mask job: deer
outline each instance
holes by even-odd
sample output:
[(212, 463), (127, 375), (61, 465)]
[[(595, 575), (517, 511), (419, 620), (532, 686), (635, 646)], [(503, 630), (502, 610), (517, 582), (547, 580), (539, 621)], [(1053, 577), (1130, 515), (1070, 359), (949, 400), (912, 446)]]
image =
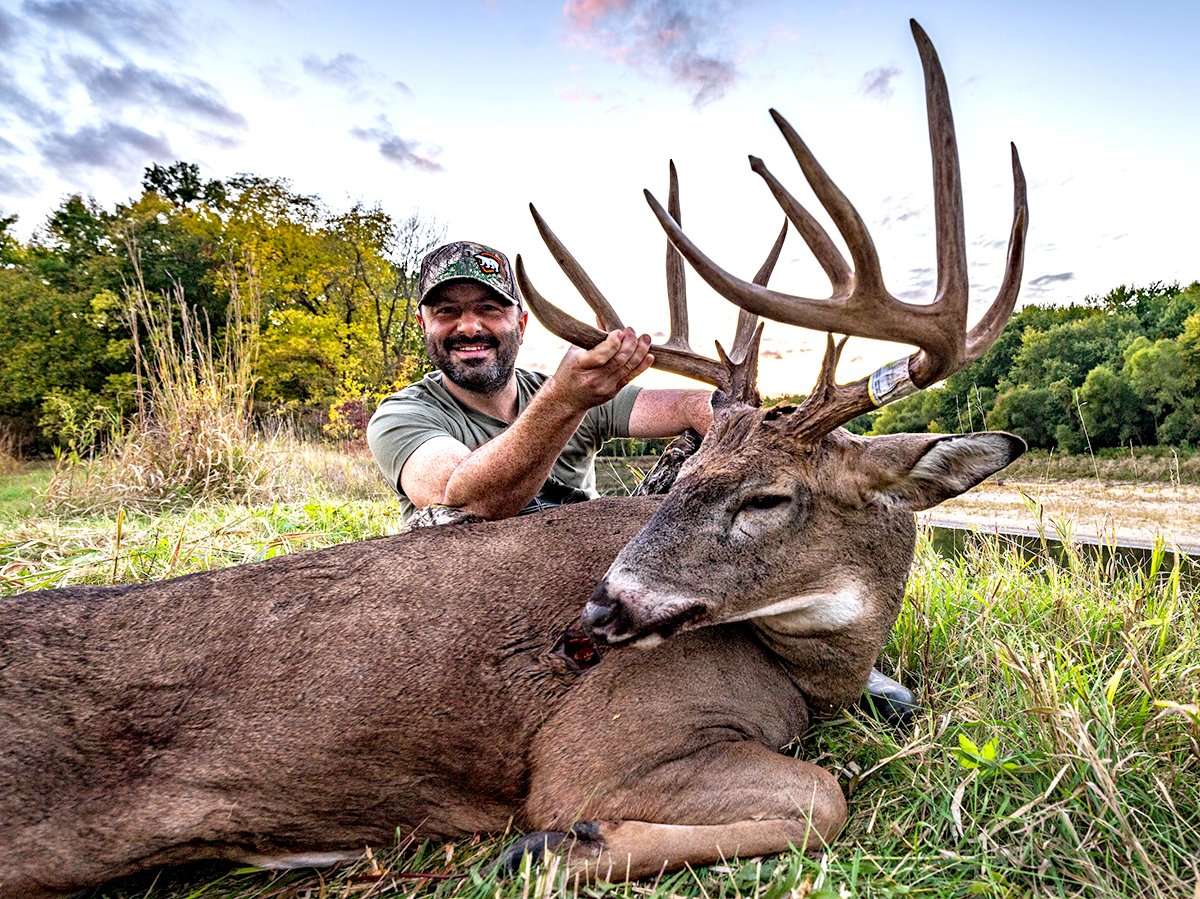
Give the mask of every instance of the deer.
[[(858, 697), (899, 611), (914, 551), (915, 513), (971, 488), (1023, 452), (1021, 439), (1001, 432), (855, 437), (841, 425), (889, 400), (928, 386), (980, 356), (1001, 332), (1019, 293), (1028, 213), (1024, 176), (1013, 147), (1014, 212), (1003, 282), (980, 322), (967, 329), (968, 286), (959, 166), (946, 82), (931, 41), (912, 21), (925, 81), (934, 173), (938, 269), (936, 298), (928, 306), (904, 302), (887, 293), (871, 238), (860, 217), (784, 118), (771, 112), (799, 166), (849, 248), (848, 263), (827, 232), (757, 159), (751, 163), (831, 279), (831, 297), (811, 299), (775, 292), (767, 283), (785, 233), (754, 280), (743, 281), (712, 262), (682, 231), (675, 177), (666, 209), (646, 195), (667, 236), (671, 338), (653, 350), (658, 365), (714, 385), (714, 423), (696, 452), (683, 457), (665, 494), (602, 499), (501, 521), (456, 523), (147, 584), (43, 590), (0, 601), (0, 897), (63, 895), (149, 868), (210, 857), (276, 868), (329, 865), (391, 841), (398, 828), (444, 840), (517, 827), (526, 833), (499, 860), (509, 868), (529, 853), (559, 855), (569, 876), (630, 880), (722, 859), (828, 847), (846, 821), (848, 805), (834, 773), (779, 749)], [(800, 405), (762, 408), (755, 388), (763, 318), (829, 333), (817, 385)], [(741, 312), (732, 349), (711, 359), (689, 349), (681, 258)], [(845, 385), (835, 375), (849, 335), (897, 340), (917, 348), (902, 360)], [(518, 279), (529, 305), (552, 332), (581, 346), (594, 345), (604, 333), (566, 314), (537, 292), (518, 256)], [(617, 315), (534, 209), (546, 245), (607, 328)]]

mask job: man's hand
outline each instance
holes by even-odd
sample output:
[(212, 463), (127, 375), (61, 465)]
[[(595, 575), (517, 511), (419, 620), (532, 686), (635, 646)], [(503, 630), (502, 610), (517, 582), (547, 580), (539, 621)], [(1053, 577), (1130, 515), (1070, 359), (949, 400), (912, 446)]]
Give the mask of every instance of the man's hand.
[(583, 412), (612, 398), (628, 383), (652, 365), (654, 358), (649, 352), (651, 340), (648, 334), (639, 338), (631, 328), (611, 331), (604, 340), (588, 352), (573, 346), (566, 354), (556, 372), (542, 389), (575, 412)]

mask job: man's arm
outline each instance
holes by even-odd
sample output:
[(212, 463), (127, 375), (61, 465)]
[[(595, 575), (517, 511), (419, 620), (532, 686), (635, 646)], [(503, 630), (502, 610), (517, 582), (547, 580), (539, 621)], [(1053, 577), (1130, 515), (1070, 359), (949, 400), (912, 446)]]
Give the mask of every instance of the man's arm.
[(631, 329), (611, 332), (603, 342), (588, 352), (573, 348), (510, 427), (472, 452), (454, 438), (440, 437), (428, 441), (412, 453), (401, 471), (401, 489), (417, 507), (436, 503), (451, 506), (488, 519), (506, 518), (519, 512), (541, 488), (564, 446), (579, 426), (587, 410), (608, 400), (652, 363), (649, 336), (637, 338)]
[(629, 421), (629, 436), (647, 438), (676, 436), (691, 428), (702, 435), (706, 433), (712, 421), (711, 391), (701, 390), (661, 389), (643, 389), (635, 398)]

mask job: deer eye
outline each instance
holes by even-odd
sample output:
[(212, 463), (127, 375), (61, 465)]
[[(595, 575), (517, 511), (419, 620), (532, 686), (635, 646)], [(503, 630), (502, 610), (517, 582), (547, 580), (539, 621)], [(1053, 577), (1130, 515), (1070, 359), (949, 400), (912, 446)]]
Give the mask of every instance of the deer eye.
[(760, 494), (747, 498), (738, 509), (739, 513), (750, 511), (766, 511), (782, 507), (791, 501), (791, 496), (783, 494)]

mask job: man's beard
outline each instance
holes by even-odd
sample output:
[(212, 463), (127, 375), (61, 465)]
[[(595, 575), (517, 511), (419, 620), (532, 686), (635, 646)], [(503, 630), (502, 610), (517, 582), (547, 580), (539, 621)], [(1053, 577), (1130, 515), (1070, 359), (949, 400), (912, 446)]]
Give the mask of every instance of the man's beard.
[[(491, 395), (502, 389), (508, 382), (513, 372), (519, 344), (519, 335), (515, 329), (498, 337), (490, 334), (469, 338), (462, 336), (452, 336), (439, 343), (427, 337), (426, 342), (427, 353), (434, 364), (449, 380), (461, 388), (485, 395)], [(482, 344), (493, 347), (495, 351), (493, 359), (482, 358), (470, 360), (455, 359), (451, 352), (460, 345)]]

